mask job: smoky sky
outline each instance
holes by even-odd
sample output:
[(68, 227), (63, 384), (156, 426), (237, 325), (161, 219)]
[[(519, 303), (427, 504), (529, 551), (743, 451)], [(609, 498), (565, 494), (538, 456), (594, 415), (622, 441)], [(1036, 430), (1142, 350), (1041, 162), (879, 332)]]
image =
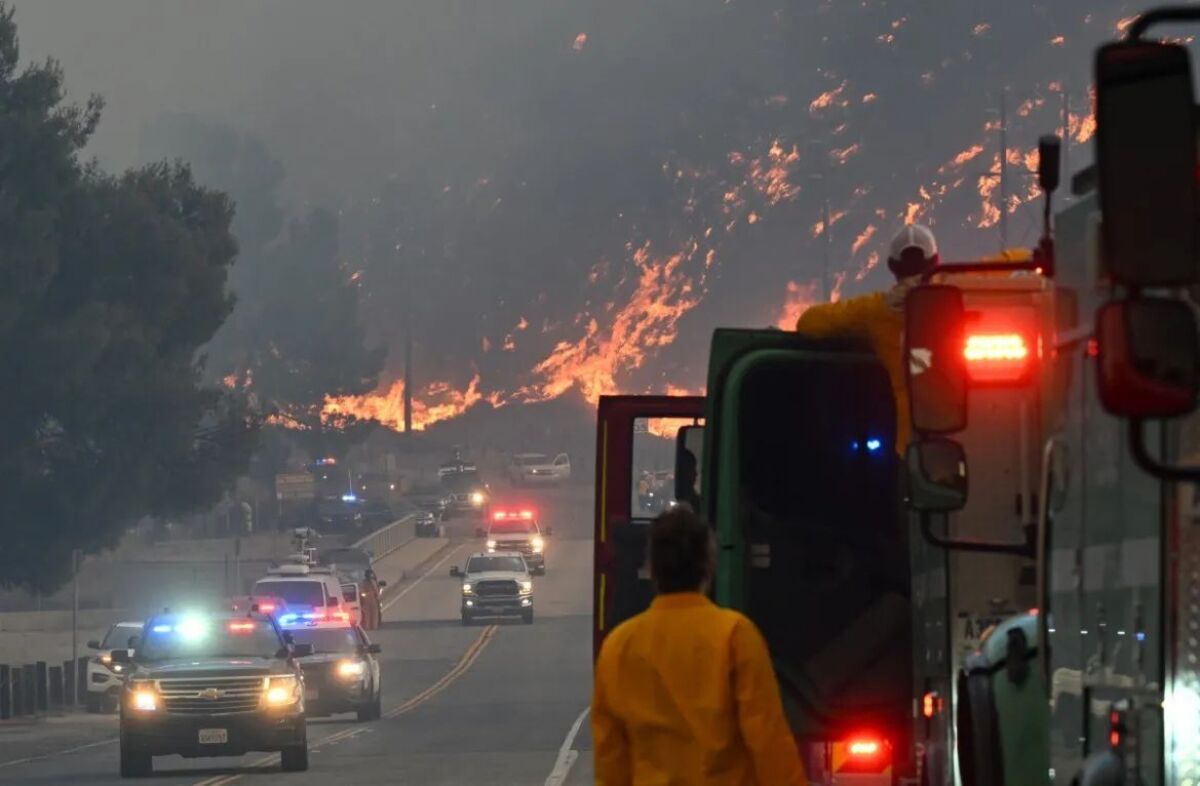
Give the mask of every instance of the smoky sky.
[[(286, 171), (283, 189), (289, 210), (321, 205), (342, 213), (346, 264), (362, 269), (366, 317), (375, 340), (395, 346), (402, 289), (419, 287), (418, 350), (423, 369), (461, 384), (477, 369), (488, 388), (509, 390), (560, 341), (575, 341), (593, 317), (603, 328), (636, 282), (629, 251), (645, 245), (666, 256), (698, 239), (700, 253), (687, 262), (699, 303), (680, 319), (677, 339), (627, 376), (632, 390), (653, 388), (665, 380), (700, 385), (710, 330), (720, 324), (764, 326), (775, 321), (788, 281), (813, 283), (828, 251), (833, 271), (849, 271), (844, 294), (887, 285), (883, 266), (864, 272), (869, 252), (879, 253), (924, 184), (948, 189), (931, 195), (921, 219), (933, 223), (948, 259), (999, 250), (997, 228), (979, 228), (978, 176), (990, 166), (997, 136), (984, 130), (1006, 92), (1010, 144), (1025, 151), (1060, 124), (1065, 95), (1074, 112), (1087, 112), (1091, 51), (1134, 6), (1088, 1), (883, 0), (774, 3), (714, 0), (557, 2), (553, 0), (429, 1), (361, 0), (15, 0), (25, 57), (60, 59), (72, 97), (102, 93), (108, 108), (90, 151), (110, 169), (138, 162), (141, 130), (163, 114), (188, 113), (261, 138)], [(787, 175), (800, 191), (776, 205), (745, 190), (746, 206), (731, 214), (724, 196), (747, 175), (736, 156), (763, 157), (774, 142), (800, 154)], [(437, 275), (389, 277), (377, 226), (391, 220), (412, 223), (409, 241), (436, 248)], [(1010, 216), (1010, 245), (1035, 241), (1038, 211), (1025, 205)], [(827, 203), (839, 217), (828, 245), (811, 231)], [(956, 172), (938, 172), (952, 157), (978, 143), (987, 150)], [(498, 348), (522, 316), (532, 324), (509, 353)], [(1068, 151), (1072, 170), (1090, 159), (1090, 142)], [(855, 255), (850, 244), (870, 225), (876, 232)], [(841, 89), (826, 108), (810, 105), (821, 93)], [(1025, 194), (1027, 176), (1014, 173), (1010, 189)]]

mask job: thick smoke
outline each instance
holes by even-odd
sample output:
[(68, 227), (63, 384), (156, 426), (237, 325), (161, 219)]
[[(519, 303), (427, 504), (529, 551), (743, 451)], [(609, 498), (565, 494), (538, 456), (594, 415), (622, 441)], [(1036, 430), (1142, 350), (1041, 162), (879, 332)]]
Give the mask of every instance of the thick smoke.
[[(420, 384), (443, 379), (462, 390), (477, 373), (483, 395), (537, 399), (538, 367), (597, 332), (596, 352), (621, 350), (610, 329), (639, 297), (646, 264), (669, 265), (687, 282), (669, 290), (667, 308), (685, 303), (668, 335), (638, 333), (637, 359), (612, 365), (617, 385), (635, 392), (701, 385), (709, 332), (716, 324), (773, 325), (801, 291), (820, 296), (823, 261), (829, 256), (828, 286), (842, 296), (885, 285), (888, 275), (878, 259), (890, 233), (907, 217), (934, 224), (949, 259), (999, 250), (998, 213), (1008, 210), (1009, 245), (1034, 242), (1038, 215), (1029, 205), (1028, 153), (1039, 134), (1065, 126), (1083, 141), (1091, 51), (1132, 9), (1117, 2), (817, 2), (771, 5), (740, 0), (562, 3), (545, 0), (500, 3), (279, 0), (192, 3), (185, 0), (16, 0), (27, 49), (62, 57), (74, 91), (105, 93), (110, 107), (94, 152), (119, 164), (133, 157), (140, 128), (165, 111), (199, 113), (261, 137), (286, 169), (285, 189), (296, 211), (321, 203), (341, 213), (346, 264), (360, 271), (370, 331), (392, 349), (389, 368), (398, 372), (405, 314), (413, 318)], [(999, 205), (996, 180), (980, 177), (997, 162), (999, 106), (1006, 90), (1013, 203)], [(1068, 151), (1074, 169), (1091, 156), (1081, 143)]]

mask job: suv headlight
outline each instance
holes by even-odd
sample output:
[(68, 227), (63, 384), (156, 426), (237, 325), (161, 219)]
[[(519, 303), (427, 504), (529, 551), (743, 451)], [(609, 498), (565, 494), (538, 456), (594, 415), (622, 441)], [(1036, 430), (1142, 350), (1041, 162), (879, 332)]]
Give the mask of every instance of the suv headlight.
[(130, 709), (140, 712), (154, 712), (158, 710), (159, 697), (157, 689), (153, 682), (147, 681), (141, 681), (131, 684), (128, 702)]
[(490, 550), (494, 550), (497, 545), (497, 541), (493, 539), (488, 539), (486, 542), (486, 547)]
[(473, 594), (473, 585), (469, 583), (464, 583), (462, 586), (462, 594), (467, 595)]
[(520, 589), (522, 594), (531, 594), (533, 590), (533, 582), (529, 580), (520, 582)]
[(279, 707), (291, 705), (298, 701), (300, 697), (300, 682), (295, 675), (289, 674), (264, 678), (263, 704), (269, 707)]
[(365, 665), (362, 661), (356, 660), (343, 660), (338, 663), (337, 668), (337, 673), (340, 678), (349, 680), (363, 677), (365, 670)]

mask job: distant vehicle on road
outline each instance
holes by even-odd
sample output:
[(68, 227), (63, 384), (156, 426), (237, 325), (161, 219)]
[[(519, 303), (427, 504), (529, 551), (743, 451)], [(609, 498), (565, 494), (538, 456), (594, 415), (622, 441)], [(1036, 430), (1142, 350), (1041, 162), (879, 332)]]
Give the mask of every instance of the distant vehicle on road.
[(490, 489), (474, 466), (470, 464), (460, 464), (457, 469), (440, 474), (440, 484), (449, 496), (447, 511), (450, 515), (466, 513), (481, 517), (485, 516), (490, 497)]
[(311, 654), (311, 645), (293, 645), (271, 616), (227, 612), (201, 615), (160, 615), (149, 618), (135, 650), (113, 649), (112, 662), (128, 668), (128, 676), (121, 693), (119, 744), (120, 776), (145, 777), (153, 773), (153, 756), (177, 754), (187, 757), (237, 757), (250, 752), (279, 752), (284, 771), (299, 771), (308, 769), (304, 684), (298, 659)]
[(508, 478), (513, 485), (520, 486), (563, 483), (570, 478), (571, 471), (570, 458), (566, 453), (559, 453), (552, 459), (542, 453), (519, 453), (512, 456), (508, 469)]
[(463, 578), (461, 615), (462, 625), (469, 625), (475, 618), (483, 616), (520, 616), (524, 624), (532, 624), (534, 617), (533, 583), (528, 567), (522, 555), (517, 552), (477, 553), (469, 558), (463, 570), (456, 565), (451, 568), (450, 575)]
[(415, 488), (404, 498), (422, 510), (431, 513), (439, 520), (443, 518), (450, 503), (450, 493), (444, 486), (436, 485), (422, 485)]
[(536, 575), (544, 575), (546, 571), (545, 550), (545, 536), (551, 533), (551, 528), (541, 529), (535, 511), (528, 508), (514, 510), (500, 509), (493, 511), (492, 519), (486, 533), (486, 546), (489, 553), (511, 552), (520, 553), (530, 569)]
[(289, 609), (278, 618), (285, 625), (289, 619), (340, 621), (346, 623), (354, 622), (351, 605), (343, 602), (343, 581), (330, 566), (313, 564), (298, 560), (271, 568), (268, 575), (257, 581), (253, 589), (254, 596), (282, 597), (286, 602)]
[(121, 649), (128, 648), (130, 639), (134, 639), (141, 634), (143, 623), (139, 621), (122, 621), (111, 626), (102, 640), (90, 640), (87, 645), (95, 654), (87, 663), (87, 683), (86, 706), (88, 712), (94, 713), (115, 711), (118, 705), (120, 692), (126, 674), (126, 666), (112, 661), (111, 653), (112, 649)]
[(324, 716), (354, 711), (359, 722), (379, 719), (382, 714), (380, 664), (374, 656), (381, 653), (380, 644), (372, 644), (359, 625), (315, 625), (296, 622), (283, 627), (292, 635), (294, 643), (311, 645), (312, 654), (298, 659), (304, 675), (305, 704), (308, 716)]

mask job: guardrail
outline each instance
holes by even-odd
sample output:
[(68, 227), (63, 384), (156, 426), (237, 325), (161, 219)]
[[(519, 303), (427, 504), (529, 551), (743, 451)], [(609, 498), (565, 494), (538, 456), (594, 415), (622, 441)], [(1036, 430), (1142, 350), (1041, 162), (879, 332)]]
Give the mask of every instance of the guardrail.
[(412, 513), (360, 539), (351, 545), (355, 548), (360, 548), (369, 552), (372, 556), (373, 561), (377, 560), (399, 548), (415, 538), (414, 526), (417, 515)]

